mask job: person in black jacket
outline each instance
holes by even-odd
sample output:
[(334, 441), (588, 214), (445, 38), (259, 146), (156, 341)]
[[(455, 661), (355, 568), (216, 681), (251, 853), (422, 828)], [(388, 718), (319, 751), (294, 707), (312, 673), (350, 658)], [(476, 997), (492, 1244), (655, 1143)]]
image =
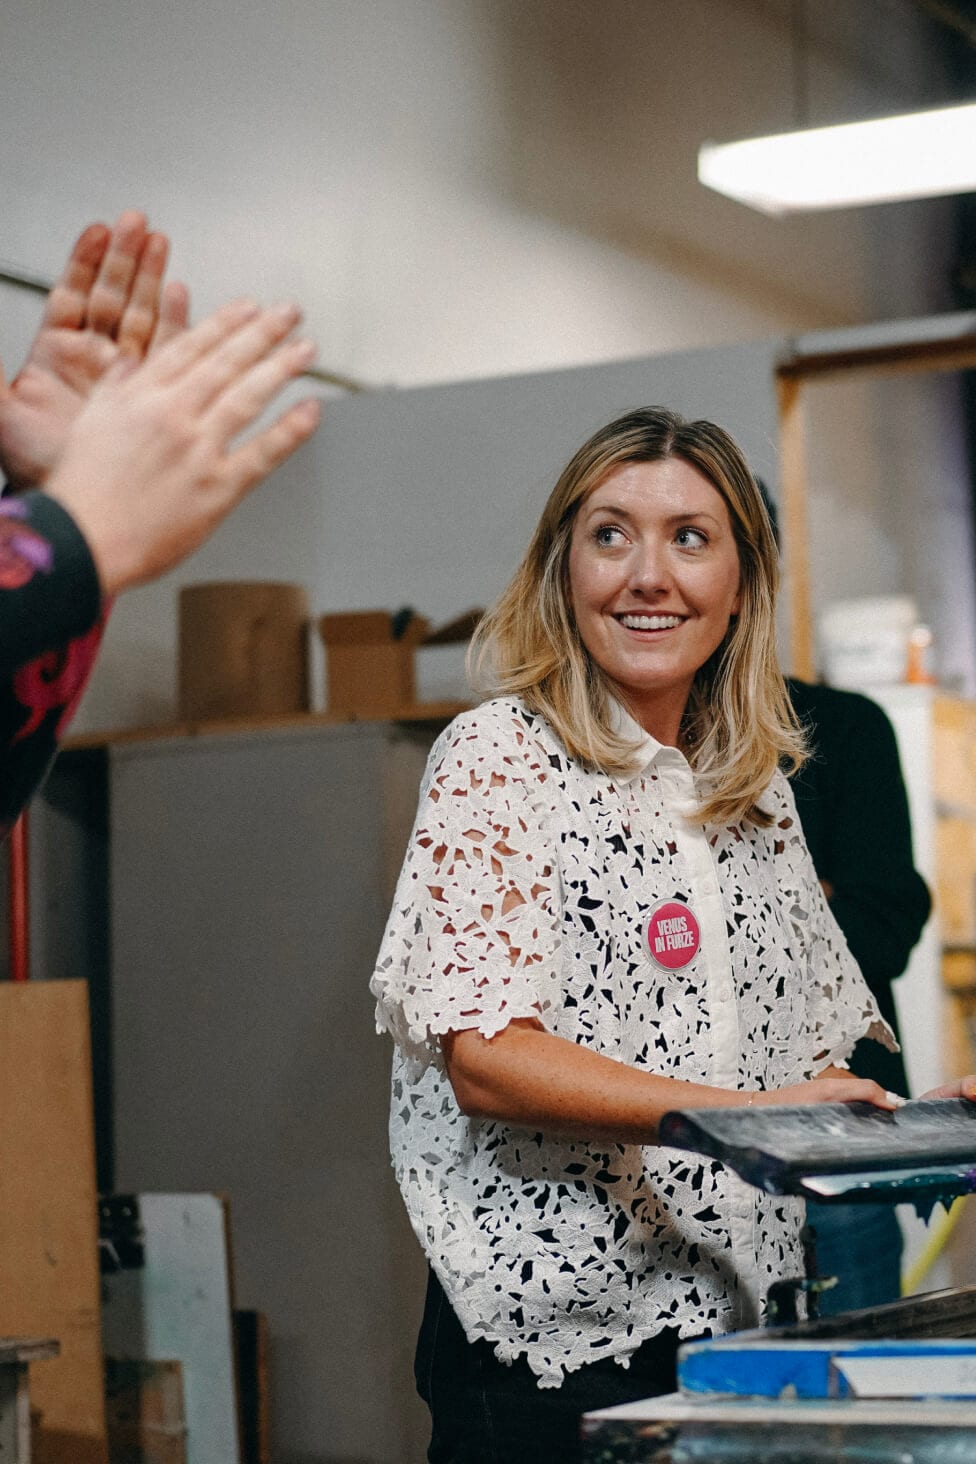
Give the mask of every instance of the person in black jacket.
[[(816, 872), (834, 916), (886, 1021), (901, 1042), (893, 984), (905, 969), (931, 911), (931, 895), (925, 882), (914, 866), (909, 808), (894, 731), (884, 709), (865, 695), (787, 677), (787, 690), (808, 738), (809, 758), (791, 780), (797, 809)], [(808, 1204), (808, 1220), (816, 1231), (818, 1273), (837, 1278), (837, 1285), (820, 1296), (820, 1312), (825, 1315), (895, 1300), (900, 1294), (903, 1237), (893, 1205)], [(875, 1080), (889, 1092), (910, 1097), (903, 1056), (862, 1038), (849, 1059), (853, 1074)], [(757, 480), (778, 546), (780, 541), (777, 511), (764, 482)]]
[[(793, 705), (807, 730), (811, 756), (791, 782), (802, 827), (831, 909), (887, 1022), (899, 1036), (893, 983), (903, 972), (932, 909), (929, 888), (914, 866), (908, 804), (894, 731), (883, 709), (864, 695), (790, 679), (787, 683)], [(902, 1236), (893, 1205), (808, 1205), (808, 1219), (816, 1230), (819, 1273), (838, 1277), (838, 1285), (821, 1296), (821, 1313), (829, 1314), (897, 1299), (900, 1292)], [(910, 1095), (903, 1057), (872, 1041), (860, 1040), (850, 1058), (851, 1071), (903, 1096)]]
[(11, 491), (0, 500), (0, 836), (8, 830), (44, 772), (88, 678), (107, 606), (116, 594), (157, 577), (191, 553), (250, 490), (310, 436), (318, 421), (318, 403), (302, 402), (241, 444), (237, 438), (315, 356), (311, 342), (288, 339), (301, 314), (291, 304), (264, 311), (247, 299), (227, 305), (191, 330), (186, 328), (188, 301), (183, 285), (162, 286), (168, 241), (148, 229), (141, 213), (122, 214), (114, 229), (95, 224), (81, 234), (55, 287), (23, 370), (7, 385), (0, 374), (0, 469)]

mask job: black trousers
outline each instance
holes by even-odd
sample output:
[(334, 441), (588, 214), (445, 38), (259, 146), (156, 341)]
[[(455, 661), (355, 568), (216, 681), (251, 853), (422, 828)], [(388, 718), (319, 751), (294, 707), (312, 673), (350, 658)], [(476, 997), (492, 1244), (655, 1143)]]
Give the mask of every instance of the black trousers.
[(580, 1420), (584, 1412), (674, 1391), (678, 1334), (672, 1328), (644, 1342), (625, 1369), (612, 1359), (601, 1359), (567, 1375), (559, 1389), (542, 1389), (523, 1357), (510, 1366), (497, 1360), (491, 1345), (483, 1341), (469, 1342), (436, 1277), (431, 1272), (415, 1364), (418, 1391), (430, 1410), (433, 1425), (428, 1464), (579, 1464), (582, 1458)]

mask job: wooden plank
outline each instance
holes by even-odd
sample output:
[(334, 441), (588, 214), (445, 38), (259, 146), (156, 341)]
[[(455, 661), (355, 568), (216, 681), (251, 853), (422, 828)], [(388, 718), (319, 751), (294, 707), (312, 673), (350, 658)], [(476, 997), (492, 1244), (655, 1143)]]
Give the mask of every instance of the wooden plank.
[(976, 947), (976, 702), (938, 695), (933, 700), (932, 778), (937, 817), (936, 830), (937, 906), (943, 945), (950, 947)]
[(186, 1464), (240, 1464), (240, 1454), (232, 1324), (232, 1292), (227, 1240), (226, 1205), (219, 1196), (203, 1194), (140, 1194), (137, 1199), (144, 1244), (144, 1265), (111, 1273), (104, 1277), (104, 1331), (106, 1355), (119, 1359), (181, 1362), (187, 1438)]
[(60, 1356), (40, 1363), (31, 1371), (32, 1406), (41, 1417), (34, 1452), (35, 1464), (107, 1464), (102, 1365), (89, 1023), (86, 983), (78, 981), (44, 981), (24, 985), (0, 984), (0, 1107), (5, 1117), (0, 1129), (0, 1291), (3, 1325), (6, 1332), (54, 1338), (60, 1342)]
[(800, 383), (779, 377), (777, 387), (780, 420), (783, 560), (790, 603), (791, 673), (803, 680), (814, 680), (814, 639), (812, 626), (806, 498), (806, 464), (803, 416)]
[(27, 1363), (56, 1357), (60, 1350), (57, 1341), (51, 1338), (5, 1338), (0, 1338), (0, 1366), (12, 1363)]
[(471, 701), (445, 700), (433, 702), (419, 702), (403, 706), (393, 715), (386, 713), (344, 715), (311, 712), (202, 722), (178, 722), (146, 727), (98, 731), (67, 737), (61, 747), (64, 753), (125, 744), (178, 739), (249, 735), (270, 731), (304, 731), (358, 723), (391, 722), (415, 725), (446, 724), (471, 706)]
[(948, 372), (972, 369), (976, 364), (976, 335), (969, 333), (954, 338), (896, 342), (807, 354), (797, 354), (778, 363), (776, 373), (780, 380), (797, 382), (859, 372), (868, 372), (875, 375), (927, 372)]
[(976, 1063), (976, 949), (970, 950), (944, 950), (942, 960), (942, 978), (949, 996), (945, 1019), (946, 1023), (945, 1040), (947, 1051), (947, 1069), (956, 1072), (972, 1072)]
[(952, 817), (969, 818), (976, 824), (976, 701), (940, 695), (933, 697), (933, 792), (940, 812)]

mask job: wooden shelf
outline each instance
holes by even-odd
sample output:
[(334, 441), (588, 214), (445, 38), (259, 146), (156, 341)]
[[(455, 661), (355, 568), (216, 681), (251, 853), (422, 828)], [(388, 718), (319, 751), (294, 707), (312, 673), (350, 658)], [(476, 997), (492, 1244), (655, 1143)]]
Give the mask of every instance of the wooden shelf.
[(313, 712), (199, 722), (176, 722), (153, 726), (103, 730), (69, 736), (62, 744), (62, 750), (69, 752), (151, 741), (202, 738), (213, 736), (243, 735), (280, 730), (308, 730), (361, 723), (446, 724), (471, 706), (470, 701), (446, 701), (417, 703), (403, 707), (395, 714), (354, 717)]

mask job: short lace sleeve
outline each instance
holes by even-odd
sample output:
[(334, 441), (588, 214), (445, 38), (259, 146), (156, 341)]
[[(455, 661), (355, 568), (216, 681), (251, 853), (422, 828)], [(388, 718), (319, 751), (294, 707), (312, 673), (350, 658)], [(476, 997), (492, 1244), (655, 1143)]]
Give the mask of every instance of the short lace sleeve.
[(371, 986), (377, 1001), (377, 1028), (389, 1031), (406, 1055), (423, 1065), (440, 1061), (438, 1037), (450, 1030), (476, 1029), (491, 1037), (517, 1017), (544, 1016), (558, 996), (560, 928), (556, 869), (545, 830), (547, 804), (545, 758), (521, 712), (510, 703), (491, 703), (456, 720), (434, 746), (423, 783), (419, 809)]
[(882, 1016), (828, 904), (814, 868), (797, 813), (793, 793), (785, 777), (777, 773), (765, 802), (774, 812), (773, 842), (781, 913), (790, 926), (802, 962), (807, 1020), (806, 1052), (797, 1051), (798, 1066), (790, 1081), (799, 1081), (816, 1075), (829, 1065), (845, 1065), (858, 1039), (867, 1035), (893, 1051), (898, 1051), (897, 1041)]

